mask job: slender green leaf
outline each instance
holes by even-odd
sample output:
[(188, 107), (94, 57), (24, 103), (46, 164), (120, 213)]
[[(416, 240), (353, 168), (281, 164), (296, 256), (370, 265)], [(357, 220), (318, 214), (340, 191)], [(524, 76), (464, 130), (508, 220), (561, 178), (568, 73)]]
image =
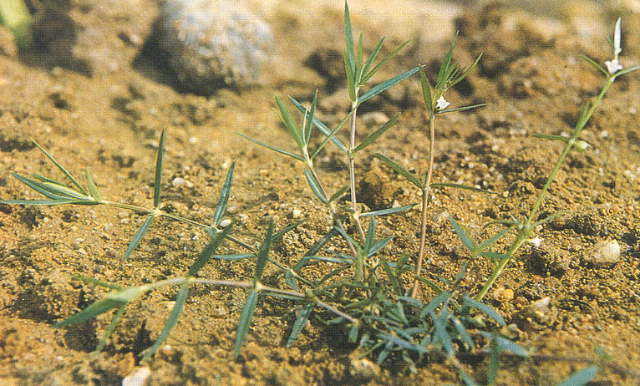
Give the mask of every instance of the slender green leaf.
[(304, 169), (304, 173), (310, 187), (313, 192), (318, 198), (322, 203), (327, 204), (327, 199), (321, 186), (319, 182), (316, 178), (313, 172), (306, 167)]
[(310, 316), (313, 309), (314, 305), (313, 303), (306, 303), (302, 308), (298, 314), (298, 316), (295, 321), (290, 335), (288, 339), (286, 344), (286, 348), (290, 348), (293, 344), (301, 332), (303, 331), (307, 324)]
[(160, 202), (161, 184), (161, 180), (163, 164), (165, 133), (164, 128), (160, 137), (158, 149), (156, 167), (155, 171), (154, 188), (154, 207), (157, 208)]
[(395, 171), (403, 176), (410, 182), (420, 189), (423, 190), (423, 184), (414, 176), (403, 167), (387, 157), (380, 153), (376, 153), (375, 156), (382, 160), (384, 162), (391, 168)]
[(351, 22), (349, 9), (347, 1), (345, 1), (344, 21), (345, 27), (345, 32), (346, 52), (345, 59), (351, 70), (351, 74), (354, 75), (353, 69), (355, 68), (354, 47), (353, 39)]
[(338, 132), (354, 111), (350, 111), (343, 119), (337, 127), (330, 132), (316, 149), (313, 153), (310, 158), (312, 160), (319, 154), (329, 141), (334, 141), (334, 143), (339, 143), (341, 146), (341, 142), (335, 137)]
[(266, 265), (271, 248), (273, 237), (274, 223), (272, 218), (269, 223), (265, 238), (258, 252), (254, 278), (255, 283), (257, 283), (261, 280), (264, 269)]
[(142, 363), (146, 362), (154, 356), (157, 351), (167, 338), (172, 330), (176, 325), (178, 320), (181, 315), (188, 296), (189, 288), (189, 284), (185, 282), (181, 287), (176, 298), (173, 308), (168, 317), (164, 327), (155, 342), (148, 350), (142, 359)]
[(537, 133), (533, 133), (532, 136), (535, 137), (550, 140), (556, 141), (560, 141), (566, 143), (569, 141), (569, 138), (564, 136), (558, 135), (554, 135)]
[(615, 74), (615, 78), (619, 77), (620, 76), (631, 72), (640, 69), (640, 65), (635, 65), (637, 66), (634, 66), (621, 70)]
[(258, 297), (258, 291), (252, 289), (249, 293), (247, 300), (243, 308), (237, 331), (236, 336), (234, 351), (234, 358), (237, 360), (240, 354), (241, 348), (246, 338), (247, 333), (250, 327), (254, 311), (257, 303)]
[(115, 291), (123, 291), (126, 287), (112, 283), (107, 282), (90, 277), (79, 275), (72, 275), (72, 279), (75, 280), (81, 281), (84, 283), (95, 285), (111, 289)]
[(111, 321), (104, 334), (100, 340), (94, 352), (99, 352), (103, 350), (107, 343), (108, 339), (115, 330), (117, 324), (120, 320), (124, 314), (126, 310), (126, 304), (119, 307), (117, 312), (113, 316)]
[(460, 74), (456, 76), (456, 78), (446, 87), (450, 88), (453, 87), (467, 77), (470, 72), (479, 62), (482, 56), (482, 52), (475, 60), (474, 63)]
[[(37, 192), (53, 200), (66, 199), (70, 198), (67, 195), (63, 195), (59, 192), (54, 190), (50, 185), (46, 185), (42, 183), (23, 176), (17, 173), (12, 172), (11, 174), (17, 179), (21, 182)], [(73, 199), (77, 199), (77, 197), (73, 197)]]
[[(368, 75), (369, 68), (372, 66), (383, 45), (385, 38), (383, 37), (376, 46), (369, 56), (363, 67), (361, 72), (362, 76), (364, 76)], [(362, 77), (358, 83), (362, 85), (363, 83)], [(371, 75), (375, 75), (374, 71)]]
[(286, 128), (289, 132), (292, 137), (298, 145), (300, 149), (304, 151), (306, 147), (302, 134), (293, 117), (290, 111), (286, 106), (282, 100), (276, 95), (275, 97), (278, 107), (280, 111), (280, 117)]
[(490, 353), (488, 369), (488, 386), (494, 386), (496, 385), (499, 367), (501, 352), (497, 337), (498, 337), (496, 332), (493, 331), (490, 346)]
[(491, 247), (495, 242), (499, 240), (512, 230), (510, 229), (512, 228), (506, 228), (488, 239), (482, 242), (477, 248), (474, 252), (474, 254), (478, 254), (486, 250), (486, 249)]
[(541, 220), (536, 221), (533, 225), (535, 227), (539, 226), (554, 220), (555, 219), (561, 215), (562, 215), (568, 212), (565, 210), (561, 210)]
[(363, 56), (363, 35), (364, 34), (360, 33), (356, 50), (355, 64), (354, 69), (355, 78), (354, 76), (354, 82), (359, 85), (362, 77)]
[(392, 288), (395, 289), (397, 295), (402, 296), (404, 291), (402, 287), (399, 282), (397, 274), (391, 267), (388, 261), (382, 255), (381, 260), (383, 269), (389, 279)]
[(378, 63), (369, 73), (364, 76), (360, 84), (363, 85), (372, 77), (388, 62), (402, 49), (410, 42), (406, 41), (399, 46), (395, 49)]
[(376, 224), (375, 217), (372, 217), (369, 223), (366, 235), (365, 236), (364, 245), (364, 249), (367, 254), (371, 248), (374, 243), (375, 239), (375, 230)]
[[(351, 116), (351, 111), (341, 122), (335, 130), (330, 129), (322, 122), (317, 118), (313, 118), (313, 123), (326, 137), (330, 137), (332, 142), (341, 150), (346, 153), (347, 149), (343, 143), (334, 135), (338, 130), (347, 120)], [(304, 113), (305, 109), (303, 105), (293, 98), (289, 97), (290, 101), (298, 108), (298, 110)]]
[(86, 177), (88, 189), (91, 196), (94, 200), (98, 202), (102, 202), (102, 197), (98, 190), (96, 185), (91, 175), (89, 168), (86, 168)]
[(125, 253), (123, 259), (127, 261), (135, 249), (140, 243), (142, 239), (149, 229), (152, 222), (155, 218), (155, 214), (150, 214), (145, 221), (138, 231), (137, 231), (129, 245)]
[(219, 226), (222, 220), (227, 207), (228, 201), (230, 197), (233, 179), (235, 164), (235, 162), (233, 162), (230, 167), (228, 172), (222, 189), (220, 195), (216, 208), (213, 219), (213, 223), (215, 227)]
[(89, 320), (113, 308), (120, 307), (127, 304), (127, 302), (120, 299), (106, 297), (103, 299), (94, 303), (88, 307), (62, 321), (54, 324), (54, 327), (62, 327), (74, 324), (78, 324)]
[(446, 84), (445, 84), (447, 80), (448, 76), (451, 72), (451, 61), (458, 34), (456, 31), (456, 34), (450, 47), (441, 64), (437, 78), (436, 83), (436, 89), (445, 90)]
[[(451, 338), (448, 333), (446, 328), (448, 312), (443, 312), (437, 316), (431, 312), (431, 316), (434, 322), (435, 332), (434, 337), (442, 346), (448, 357), (453, 357), (455, 354), (455, 349)], [(443, 311), (447, 311), (446, 309)]]
[(38, 200), (0, 200), (0, 204), (11, 205), (39, 206), (49, 206), (71, 204), (78, 204), (82, 203), (75, 199), (66, 199), (62, 198), (60, 199)]
[(451, 298), (452, 294), (450, 291), (444, 291), (431, 300), (431, 302), (421, 310), (420, 318), (424, 318), (426, 315), (431, 314), (441, 305), (446, 302)]
[(463, 300), (463, 304), (471, 308), (475, 308), (482, 312), (494, 320), (502, 326), (505, 326), (506, 324), (504, 320), (500, 314), (490, 306), (479, 302), (467, 296), (465, 296)]
[(343, 54), (344, 59), (344, 63), (346, 79), (349, 96), (351, 101), (354, 102), (357, 97), (355, 81), (354, 76), (354, 70), (350, 61), (348, 57), (349, 53), (345, 51), (344, 56)]
[(307, 252), (304, 257), (303, 257), (295, 264), (293, 270), (298, 273), (307, 263), (310, 259), (318, 253), (328, 242), (331, 238), (337, 234), (336, 230), (332, 227), (327, 233), (310, 248)]
[(421, 67), (419, 71), (420, 75), (423, 94), (423, 99), (428, 112), (430, 115), (434, 112), (431, 88), (430, 84), (426, 76), (426, 74)]
[(607, 77), (610, 75), (608, 71), (598, 63), (596, 61), (585, 55), (579, 55), (577, 56), (583, 59), (600, 71)]
[(296, 228), (300, 225), (305, 222), (305, 220), (301, 220), (287, 226), (272, 236), (272, 242), (275, 241), (283, 236), (287, 233)]
[(558, 385), (559, 386), (585, 386), (589, 384), (594, 380), (598, 373), (600, 369), (597, 365), (591, 365), (573, 374)]
[[(528, 357), (530, 356), (529, 352), (519, 345), (518, 344), (498, 335), (496, 338), (497, 343), (501, 351), (507, 350), (511, 352), (515, 355), (522, 357)], [(479, 331), (478, 333), (487, 339), (492, 340), (492, 333), (484, 331)]]
[(590, 103), (587, 101), (584, 105), (581, 111), (575, 126), (574, 134), (575, 136), (576, 131), (581, 130), (586, 124), (589, 118), (589, 115), (588, 115)]
[(350, 186), (346, 185), (344, 186), (333, 194), (329, 199), (328, 202), (329, 203), (333, 202), (339, 199), (348, 191), (349, 187)]
[(397, 113), (395, 116), (390, 119), (380, 128), (372, 133), (359, 144), (353, 151), (356, 153), (360, 151), (368, 146), (380, 137), (389, 129), (395, 124), (399, 117), (401, 113)]
[(468, 232), (464, 226), (458, 224), (452, 216), (449, 216), (449, 220), (453, 227), (456, 233), (465, 245), (471, 252), (476, 251), (478, 246), (471, 236), (469, 236)]
[(303, 129), (305, 144), (308, 144), (310, 140), (313, 125), (313, 121), (314, 121), (318, 95), (318, 91), (316, 88), (312, 102), (310, 111), (307, 113), (305, 113), (305, 126), (304, 124)]
[(227, 236), (231, 231), (233, 227), (232, 224), (223, 229), (222, 231), (214, 236), (213, 240), (209, 242), (189, 269), (188, 274), (189, 276), (193, 276), (197, 275), (200, 270), (204, 267), (204, 265), (214, 257), (214, 253), (222, 244), (225, 240)]
[(39, 145), (36, 141), (32, 140), (33, 142), (38, 148), (41, 151), (54, 163), (59, 170), (61, 170), (64, 175), (78, 188), (80, 192), (87, 196), (89, 195), (80, 183), (58, 162), (43, 148)]
[(220, 255), (212, 255), (211, 258), (212, 259), (231, 261), (235, 261), (242, 260), (253, 257), (254, 255), (255, 254), (246, 253), (242, 254), (238, 254)]
[(409, 204), (411, 205), (407, 205), (400, 207), (383, 209), (381, 210), (373, 211), (360, 214), (361, 219), (362, 218), (367, 217), (384, 216), (382, 215), (394, 214), (400, 212), (406, 211), (414, 207), (417, 204)]
[(495, 252), (482, 252), (477, 255), (487, 258), (489, 258), (495, 260), (500, 260), (509, 259), (512, 257), (508, 255)]
[(440, 115), (441, 114), (453, 112), (458, 112), (470, 110), (485, 106), (487, 104), (481, 103), (483, 104), (478, 104), (449, 109), (441, 110), (436, 111), (436, 114)]
[(293, 290), (298, 291), (299, 291), (299, 287), (297, 282), (295, 273), (293, 271), (289, 270), (287, 271), (286, 271), (284, 276), (285, 280), (285, 281)]
[(292, 153), (272, 146), (262, 142), (249, 137), (241, 133), (237, 132), (235, 133), (246, 139), (259, 145), (267, 148), (276, 152), (295, 159), (302, 162), (305, 162), (305, 159), (301, 156)]
[(361, 96), (358, 100), (358, 105), (359, 105), (370, 99), (375, 96), (385, 91), (396, 84), (417, 72), (420, 67), (416, 67), (386, 81), (380, 83), (376, 85), (369, 90)]
[(454, 327), (460, 336), (460, 337), (464, 342), (470, 349), (474, 349), (476, 347), (475, 346), (471, 337), (462, 323), (458, 318), (453, 317), (452, 319)]

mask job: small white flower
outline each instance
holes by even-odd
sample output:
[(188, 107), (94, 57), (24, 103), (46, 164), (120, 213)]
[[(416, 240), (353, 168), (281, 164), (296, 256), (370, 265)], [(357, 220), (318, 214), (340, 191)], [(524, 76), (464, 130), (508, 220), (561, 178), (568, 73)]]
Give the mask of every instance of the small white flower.
[(528, 242), (532, 244), (535, 248), (539, 248), (541, 245), (544, 239), (543, 239), (536, 235), (536, 237), (532, 239), (529, 239)]
[(614, 49), (614, 59), (610, 61), (605, 61), (605, 64), (607, 67), (608, 72), (612, 75), (619, 71), (623, 69), (623, 67), (619, 61), (619, 55), (622, 51), (621, 46), (621, 32), (620, 28), (621, 22), (621, 18), (619, 18), (616, 23), (614, 34), (613, 51)]
[(450, 102), (446, 101), (446, 100), (443, 95), (436, 101), (436, 109), (439, 110), (443, 110), (450, 105)]

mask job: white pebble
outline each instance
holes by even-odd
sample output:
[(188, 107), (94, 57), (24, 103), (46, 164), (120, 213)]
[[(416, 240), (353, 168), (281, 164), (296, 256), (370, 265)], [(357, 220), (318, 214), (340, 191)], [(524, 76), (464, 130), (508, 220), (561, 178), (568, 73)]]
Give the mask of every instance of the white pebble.
[(147, 367), (138, 367), (133, 369), (131, 373), (122, 380), (122, 386), (142, 386), (147, 378), (151, 375), (151, 370)]

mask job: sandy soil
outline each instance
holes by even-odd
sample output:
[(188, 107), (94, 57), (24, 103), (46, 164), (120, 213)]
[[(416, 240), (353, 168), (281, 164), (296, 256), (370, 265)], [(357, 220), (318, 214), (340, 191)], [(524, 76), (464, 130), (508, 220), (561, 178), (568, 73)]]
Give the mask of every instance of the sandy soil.
[[(331, 53), (343, 51), (342, 3), (326, 1), (304, 8), (302, 4), (275, 1), (258, 3), (253, 8), (271, 23), (280, 48), (262, 86), (239, 90), (222, 89), (208, 97), (176, 92), (152, 46), (142, 50), (131, 67), (92, 76), (52, 65), (37, 47), (21, 54), (0, 56), (0, 197), (4, 199), (37, 198), (10, 175), (11, 171), (62, 177), (29, 140), (33, 138), (78, 176), (89, 166), (104, 198), (152, 207), (154, 163), (160, 131), (167, 130), (163, 193), (164, 208), (204, 223), (213, 217), (218, 194), (232, 160), (237, 164), (228, 218), (238, 221), (235, 236), (251, 244), (260, 240), (271, 217), (279, 229), (301, 218), (307, 221), (275, 247), (274, 260), (293, 264), (327, 229), (329, 218), (308, 188), (299, 165), (244, 140), (235, 131), (292, 151), (293, 145), (273, 110), (273, 93), (308, 101), (319, 88), (319, 114), (327, 123), (336, 124), (348, 108), (348, 95), (339, 79), (342, 64)], [(450, 213), (479, 237), (487, 221), (526, 215), (562, 147), (530, 136), (534, 133), (558, 134), (571, 132), (581, 105), (599, 92), (604, 80), (576, 55), (584, 53), (602, 62), (610, 58), (605, 36), (611, 35), (616, 18), (622, 15), (624, 40), (623, 65), (640, 64), (640, 16), (623, 6), (603, 9), (590, 2), (564, 2), (550, 16), (533, 9), (446, 5), (412, 1), (387, 2), (377, 8), (355, 0), (351, 5), (355, 31), (362, 31), (369, 50), (384, 35), (390, 48), (410, 37), (411, 43), (386, 71), (387, 77), (423, 63), (432, 80), (456, 28), (461, 31), (455, 57), (466, 66), (480, 51), (485, 54), (477, 70), (447, 96), (454, 106), (486, 102), (485, 108), (469, 113), (443, 115), (438, 122), (435, 181), (476, 185), (500, 193), (495, 197), (447, 190), (436, 191), (430, 216)], [(640, 333), (640, 150), (638, 73), (617, 80), (582, 136), (595, 148), (584, 154), (570, 154), (541, 212), (567, 212), (538, 231), (540, 246), (527, 245), (498, 281), (487, 299), (506, 318), (513, 339), (537, 355), (536, 359), (503, 359), (499, 385), (554, 385), (598, 356), (593, 351), (600, 346), (614, 358), (598, 375), (598, 385), (638, 384)], [(51, 326), (97, 300), (105, 291), (70, 278), (77, 274), (129, 286), (183, 275), (202, 248), (207, 236), (200, 230), (166, 221), (156, 223), (128, 262), (120, 259), (144, 217), (130, 212), (99, 207), (28, 207), (0, 205), (0, 383), (8, 385), (117, 384), (134, 368), (161, 329), (177, 292), (167, 287), (153, 292), (131, 305), (103, 353), (90, 354), (111, 319), (107, 317), (62, 330)], [(233, 361), (233, 339), (245, 292), (227, 288), (200, 288), (191, 295), (179, 324), (150, 366), (149, 385), (352, 385), (433, 385), (461, 383), (454, 368), (446, 363), (425, 363), (413, 375), (402, 362), (386, 361), (372, 378), (361, 379), (352, 371), (353, 350), (336, 331), (312, 322), (291, 350), (283, 347), (296, 315), (292, 303), (267, 299), (259, 305), (240, 360)], [(416, 190), (370, 155), (379, 151), (418, 173), (425, 171), (427, 155), (426, 122), (418, 78), (411, 79), (361, 108), (360, 133), (371, 131), (381, 116), (403, 111), (398, 125), (359, 159), (360, 194), (370, 208), (419, 202)], [(432, 221), (426, 276), (452, 278), (469, 256), (447, 222)], [(384, 252), (391, 261), (403, 253), (417, 254), (420, 213), (416, 210), (382, 219), (379, 234), (396, 238)], [(328, 148), (319, 167), (332, 189), (346, 184), (346, 161), (336, 149)], [(252, 277), (252, 261), (235, 263), (213, 262), (202, 271), (205, 277), (243, 280)], [(593, 245), (615, 239), (623, 250), (617, 263), (600, 265), (593, 261)], [(474, 261), (463, 285), (473, 294), (479, 290), (489, 273), (489, 261)], [(486, 380), (487, 359), (480, 354), (459, 357), (480, 384)], [(283, 283), (273, 268), (265, 273), (272, 284)], [(549, 305), (536, 310), (536, 302), (549, 297)]]

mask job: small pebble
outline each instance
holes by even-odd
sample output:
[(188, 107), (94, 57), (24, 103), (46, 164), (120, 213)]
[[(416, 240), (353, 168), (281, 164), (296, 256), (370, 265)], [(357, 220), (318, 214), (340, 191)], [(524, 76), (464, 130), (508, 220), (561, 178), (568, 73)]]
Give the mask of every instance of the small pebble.
[(380, 369), (378, 365), (366, 358), (362, 358), (360, 359), (353, 359), (350, 364), (349, 371), (350, 375), (357, 380), (363, 381), (367, 381), (373, 379), (379, 375)]
[(616, 240), (605, 240), (597, 243), (586, 252), (584, 259), (588, 262), (593, 264), (597, 267), (606, 267), (614, 265), (620, 261), (621, 250), (620, 246)]
[(302, 214), (302, 212), (301, 210), (296, 208), (292, 210), (292, 217), (295, 219), (299, 218)]
[(129, 375), (124, 378), (122, 382), (122, 386), (140, 386), (144, 385), (145, 380), (151, 375), (151, 370), (147, 367), (138, 367), (133, 369), (133, 370)]

